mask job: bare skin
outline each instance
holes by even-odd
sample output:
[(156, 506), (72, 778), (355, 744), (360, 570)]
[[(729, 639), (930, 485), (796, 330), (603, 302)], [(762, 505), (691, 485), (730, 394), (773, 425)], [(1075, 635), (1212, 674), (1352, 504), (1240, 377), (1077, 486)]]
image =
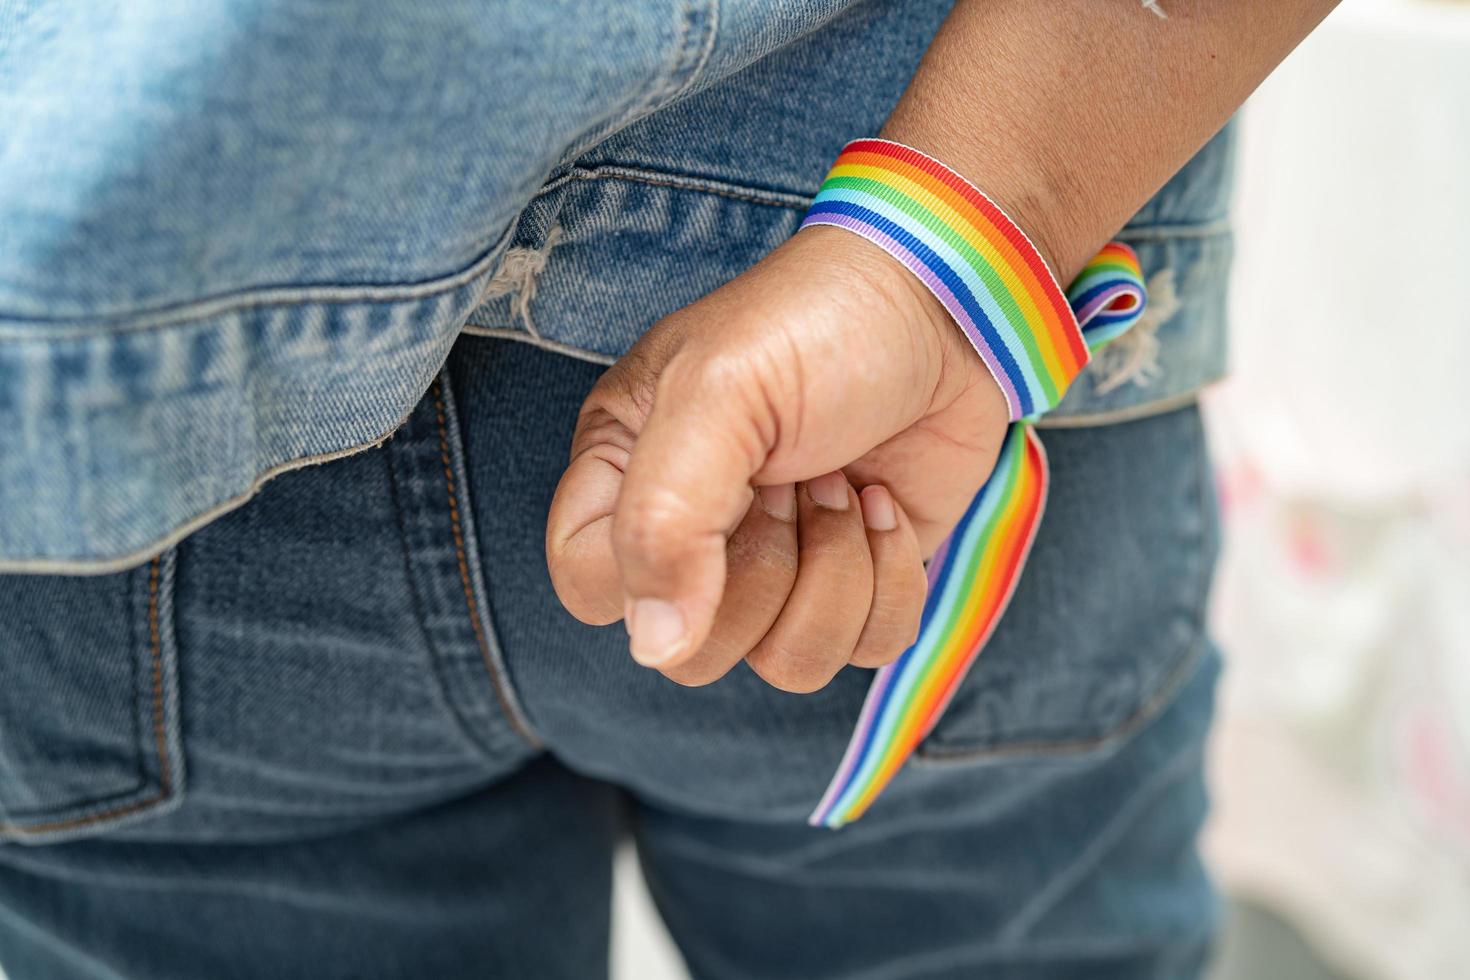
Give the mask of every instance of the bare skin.
[[(684, 684), (709, 683), (743, 660), (779, 689), (816, 691), (847, 663), (873, 667), (896, 658), (915, 636), (924, 597), (923, 559), (937, 547), (992, 469), (1008, 421), (1002, 392), (942, 308), (909, 272), (872, 244), (837, 228), (803, 230), (740, 277), (654, 326), (600, 381), (583, 406), (568, 468), (557, 490), (547, 529), (547, 558), (559, 597), (577, 618), (600, 625), (628, 618), (634, 658)], [(960, 0), (882, 133), (938, 157), (985, 189), (1027, 232), (1064, 282), (1223, 124), (1267, 74), (1335, 5), (1334, 0), (1201, 0), (1164, 3), (1169, 19), (1159, 20), (1132, 0)]]

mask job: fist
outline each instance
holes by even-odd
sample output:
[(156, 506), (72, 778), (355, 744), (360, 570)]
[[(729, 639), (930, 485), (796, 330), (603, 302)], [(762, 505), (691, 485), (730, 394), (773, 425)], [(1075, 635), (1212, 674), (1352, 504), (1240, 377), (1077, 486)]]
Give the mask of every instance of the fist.
[(1009, 421), (1004, 395), (945, 310), (914, 276), (874, 245), (839, 228), (806, 228), (736, 280), (659, 322), (599, 380), (580, 411), (570, 462), (553, 499), (546, 540), (549, 568), (560, 600), (579, 620), (600, 625), (626, 618), (634, 658), (684, 684), (709, 683), (743, 659), (772, 685), (791, 691), (816, 691), (844, 665), (878, 666), (897, 657), (916, 637), (925, 594), (923, 561), (946, 536), (992, 469)]

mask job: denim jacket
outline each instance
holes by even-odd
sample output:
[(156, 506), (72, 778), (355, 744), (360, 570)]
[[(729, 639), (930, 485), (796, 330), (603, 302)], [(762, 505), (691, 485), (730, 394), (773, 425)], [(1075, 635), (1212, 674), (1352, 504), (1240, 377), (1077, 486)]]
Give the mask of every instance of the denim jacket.
[[(0, 571), (87, 572), (133, 566), (242, 501), (279, 471), (350, 453), (387, 438), (414, 407), (461, 330), (505, 336), (594, 361), (613, 361), (653, 322), (739, 273), (792, 233), (832, 158), (847, 139), (877, 132), (949, 6), (947, 0), (547, 0), (523, 3), (452, 0), (355, 8), (323, 0), (127, 0), (79, 5), (20, 0), (0, 7)], [(1139, 250), (1154, 293), (1154, 316), (1132, 349), (1090, 369), (1049, 422), (1085, 426), (1177, 406), (1222, 372), (1230, 134), (1227, 128), (1135, 216), (1121, 236)]]

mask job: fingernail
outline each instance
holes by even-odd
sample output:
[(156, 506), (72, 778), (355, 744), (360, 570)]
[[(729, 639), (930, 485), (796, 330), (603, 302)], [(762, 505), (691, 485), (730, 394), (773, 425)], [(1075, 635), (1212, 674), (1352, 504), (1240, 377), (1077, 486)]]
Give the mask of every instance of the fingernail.
[(890, 494), (884, 487), (875, 485), (863, 489), (860, 499), (864, 522), (868, 528), (877, 531), (890, 531), (896, 528), (897, 524), (895, 508)]
[(653, 667), (668, 661), (682, 652), (686, 637), (686, 625), (683, 615), (677, 606), (669, 601), (657, 599), (638, 599), (633, 604), (629, 628), (631, 653), (635, 660), (645, 666)]
[(789, 523), (795, 519), (796, 511), (795, 489), (793, 484), (784, 484), (780, 485), (758, 487), (757, 492), (763, 510), (776, 519)]
[(808, 494), (818, 505), (836, 510), (846, 510), (849, 504), (847, 479), (839, 470), (819, 477), (807, 483)]

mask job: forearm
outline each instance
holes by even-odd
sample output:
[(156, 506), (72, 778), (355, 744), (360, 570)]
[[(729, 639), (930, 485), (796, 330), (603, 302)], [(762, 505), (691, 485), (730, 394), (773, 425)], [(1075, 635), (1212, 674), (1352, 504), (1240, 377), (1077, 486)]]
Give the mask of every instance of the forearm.
[(1338, 0), (1167, 0), (1167, 20), (1156, 17), (1133, 0), (960, 0), (933, 42), (911, 84), (885, 125), (883, 135), (937, 156), (981, 187), (1029, 234), (1062, 280), (1066, 281), (1221, 126), (1275, 66), (1330, 12)]

